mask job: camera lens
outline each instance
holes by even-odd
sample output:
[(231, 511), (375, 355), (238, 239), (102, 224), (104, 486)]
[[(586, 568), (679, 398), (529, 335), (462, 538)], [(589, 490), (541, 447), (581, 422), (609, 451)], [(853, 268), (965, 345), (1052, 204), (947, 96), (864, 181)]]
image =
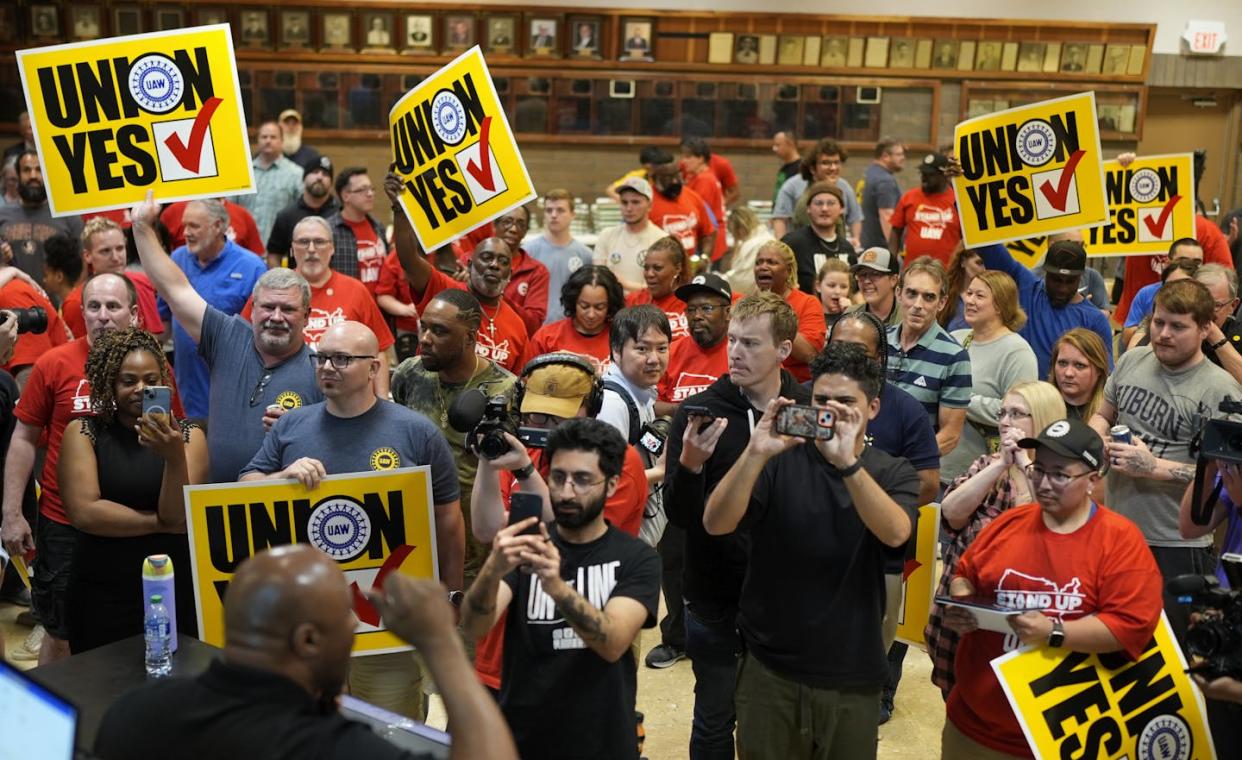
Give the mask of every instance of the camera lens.
[(499, 430), (488, 431), (479, 441), (478, 449), (479, 455), (490, 460), (498, 458), (507, 452), (510, 447), (508, 442)]
[[(34, 333), (39, 335), (47, 331), (47, 313), (44, 308), (37, 306), (8, 310), (16, 321), (18, 334)], [(0, 323), (8, 318), (8, 314), (0, 314)]]

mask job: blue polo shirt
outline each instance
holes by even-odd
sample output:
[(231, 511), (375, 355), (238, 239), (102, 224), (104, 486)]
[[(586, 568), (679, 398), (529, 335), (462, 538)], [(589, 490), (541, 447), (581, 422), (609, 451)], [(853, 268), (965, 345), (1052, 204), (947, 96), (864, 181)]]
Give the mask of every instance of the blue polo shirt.
[(1107, 352), (1110, 371), (1113, 365), (1113, 337), (1109, 322), (1102, 312), (1087, 300), (1061, 307), (1055, 306), (1049, 300), (1042, 280), (1013, 258), (1003, 245), (995, 244), (974, 249), (980, 256), (986, 268), (1006, 272), (1016, 281), (1020, 303), (1027, 315), (1027, 321), (1019, 333), (1028, 343), (1036, 354), (1038, 365), (1038, 377), (1045, 378), (1049, 373), (1051, 350), (1057, 340), (1069, 330), (1078, 327), (1090, 329), (1101, 337)]
[(1125, 319), (1124, 328), (1139, 327), (1142, 322), (1153, 310), (1155, 297), (1163, 283), (1155, 282), (1141, 288), (1132, 300), (1129, 312)]
[[(186, 275), (193, 288), (210, 305), (226, 315), (232, 315), (240, 313), (260, 276), (268, 269), (262, 258), (228, 240), (219, 255), (203, 266), (184, 245), (172, 252), (172, 260)], [(175, 356), (175, 377), (187, 415), (192, 418), (207, 418), (209, 404), (209, 369), (198, 353), (196, 343), (177, 321), (172, 320)], [(161, 317), (166, 320), (171, 318), (170, 308), (161, 296), (157, 301)]]
[(890, 327), (887, 332), (889, 381), (912, 396), (922, 407), (927, 414), (933, 427), (938, 429), (938, 412), (940, 407), (965, 408), (969, 406), (972, 387), (970, 362), (968, 352), (937, 323), (933, 322), (931, 326), (908, 351), (901, 349), (901, 325)]

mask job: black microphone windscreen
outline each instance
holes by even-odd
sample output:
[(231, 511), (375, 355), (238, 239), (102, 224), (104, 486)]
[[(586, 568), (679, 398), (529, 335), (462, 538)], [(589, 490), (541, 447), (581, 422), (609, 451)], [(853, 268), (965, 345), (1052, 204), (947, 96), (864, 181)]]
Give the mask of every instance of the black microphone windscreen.
[(447, 419), (450, 426), (457, 432), (466, 433), (471, 432), (482, 418), (488, 400), (485, 394), (479, 389), (471, 389), (461, 393), (448, 410)]

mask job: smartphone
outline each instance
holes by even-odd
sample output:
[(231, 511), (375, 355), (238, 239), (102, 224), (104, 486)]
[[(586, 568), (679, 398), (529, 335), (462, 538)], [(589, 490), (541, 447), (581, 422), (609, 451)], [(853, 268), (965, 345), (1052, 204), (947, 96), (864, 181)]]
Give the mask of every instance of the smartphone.
[(802, 405), (786, 405), (779, 410), (776, 422), (776, 433), (814, 440), (829, 440), (833, 438), (833, 428), (834, 420), (832, 411)]
[(510, 497), (509, 525), (514, 525), (530, 517), (538, 518), (537, 522), (522, 532), (520, 535), (539, 535), (539, 524), (542, 520), (544, 503), (543, 497), (536, 494), (519, 492), (515, 492)]
[(701, 433), (715, 421), (716, 417), (712, 410), (705, 406), (695, 405), (684, 405), (684, 409), (688, 417), (697, 417), (704, 421), (699, 426), (696, 432)]
[(167, 386), (146, 386), (143, 391), (142, 411), (143, 415), (163, 416), (167, 422), (171, 424), (171, 409), (172, 389)]

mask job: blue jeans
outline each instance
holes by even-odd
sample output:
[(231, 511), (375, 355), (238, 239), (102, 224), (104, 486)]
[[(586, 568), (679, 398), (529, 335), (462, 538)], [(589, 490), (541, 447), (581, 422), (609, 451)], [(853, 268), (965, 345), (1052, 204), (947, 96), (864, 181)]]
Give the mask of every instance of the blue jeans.
[(695, 697), (689, 757), (693, 760), (734, 760), (734, 730), (736, 719), (734, 696), (738, 659), (742, 646), (735, 627), (736, 608), (685, 603), (685, 651), (692, 664), (695, 681)]

